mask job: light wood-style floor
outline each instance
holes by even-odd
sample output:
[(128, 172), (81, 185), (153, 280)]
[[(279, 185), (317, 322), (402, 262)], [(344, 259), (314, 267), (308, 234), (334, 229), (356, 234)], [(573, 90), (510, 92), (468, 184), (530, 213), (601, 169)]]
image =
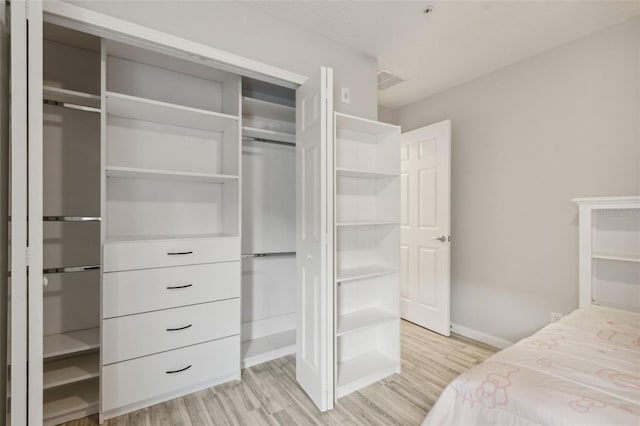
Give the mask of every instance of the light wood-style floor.
[[(109, 420), (107, 426), (141, 425), (145, 426), (216, 425), (419, 425), (446, 385), (460, 373), (482, 361), (498, 350), (494, 348), (456, 335), (449, 338), (438, 335), (406, 321), (402, 321), (402, 372), (337, 400), (333, 410), (321, 414), (295, 381), (295, 356), (288, 356), (243, 370), (241, 381), (230, 382)], [(70, 426), (93, 426), (98, 424), (97, 416), (66, 424)]]

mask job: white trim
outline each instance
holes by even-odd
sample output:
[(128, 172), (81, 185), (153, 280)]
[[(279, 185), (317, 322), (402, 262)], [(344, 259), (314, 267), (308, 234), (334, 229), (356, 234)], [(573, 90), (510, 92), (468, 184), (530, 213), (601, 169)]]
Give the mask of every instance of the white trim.
[(514, 342), (476, 330), (457, 324), (451, 323), (451, 331), (464, 337), (481, 342), (486, 344), (500, 349), (504, 349), (514, 344)]
[(587, 204), (592, 205), (611, 205), (620, 208), (620, 204), (626, 205), (627, 204), (635, 204), (640, 203), (640, 195), (636, 195), (632, 196), (605, 197), (603, 197), (576, 198), (571, 200), (571, 201), (579, 205)]
[(232, 73), (250, 77), (291, 88), (296, 88), (307, 80), (305, 76), (221, 50), (213, 47), (179, 37), (103, 14), (57, 0), (44, 1), (45, 21), (74, 29), (105, 38), (122, 42), (160, 52), (191, 61), (199, 62)]

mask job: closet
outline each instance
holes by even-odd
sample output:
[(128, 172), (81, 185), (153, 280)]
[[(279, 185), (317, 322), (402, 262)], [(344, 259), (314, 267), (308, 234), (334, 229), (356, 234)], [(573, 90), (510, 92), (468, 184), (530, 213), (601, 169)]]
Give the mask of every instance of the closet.
[[(28, 183), (28, 200), (12, 197), (12, 236), (19, 237), (30, 216), (28, 238), (12, 240), (12, 289), (28, 288), (28, 298), (18, 291), (9, 303), (13, 318), (28, 318), (28, 336), (16, 320), (11, 323), (11, 390), (28, 389), (11, 395), (11, 425), (24, 425), (27, 417), (51, 425), (97, 413), (101, 421), (241, 377), (241, 369), (295, 353), (297, 380), (320, 410), (332, 409), (334, 400), (400, 370), (399, 285), (399, 127), (333, 112), (333, 70), (326, 68), (308, 78), (240, 58), (195, 43), (61, 3), (31, 4), (28, 41), (24, 17), (15, 12), (18, 1), (12, 3), (12, 42), (28, 50), (29, 62), (12, 61), (13, 75), (28, 75), (29, 92), (12, 100), (12, 126), (30, 136), (11, 140), (13, 152), (29, 152), (29, 156), (12, 156), (12, 188)], [(43, 28), (37, 27), (39, 7), (45, 7)], [(17, 80), (12, 93), (21, 94)], [(28, 98), (29, 109), (20, 108)]]
[(44, 283), (42, 299), (43, 361), (42, 389), (43, 393), (43, 419), (45, 424), (57, 424), (70, 418), (82, 417), (98, 411), (100, 363), (100, 245), (100, 39), (49, 25), (45, 25), (43, 47), (43, 210), (43, 265)]
[(242, 367), (247, 367), (296, 352), (296, 278), (295, 247), (296, 243), (295, 176), (295, 91), (249, 78), (243, 78), (242, 83), (242, 317)]

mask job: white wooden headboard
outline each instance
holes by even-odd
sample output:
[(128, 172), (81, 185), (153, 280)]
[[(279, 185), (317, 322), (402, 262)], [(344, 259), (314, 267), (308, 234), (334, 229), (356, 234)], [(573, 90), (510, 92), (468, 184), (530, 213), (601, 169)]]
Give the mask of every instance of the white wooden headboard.
[(640, 196), (579, 198), (573, 200), (579, 207), (579, 306), (584, 307), (593, 304), (620, 308), (627, 310), (640, 311)]

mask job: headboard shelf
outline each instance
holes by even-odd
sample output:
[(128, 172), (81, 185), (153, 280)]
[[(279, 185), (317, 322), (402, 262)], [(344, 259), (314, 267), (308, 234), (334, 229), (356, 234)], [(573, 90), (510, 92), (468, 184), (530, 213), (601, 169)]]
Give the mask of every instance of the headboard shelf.
[(616, 197), (579, 198), (573, 200), (579, 207), (579, 306), (583, 307), (593, 304), (626, 309), (640, 312), (640, 196)]

